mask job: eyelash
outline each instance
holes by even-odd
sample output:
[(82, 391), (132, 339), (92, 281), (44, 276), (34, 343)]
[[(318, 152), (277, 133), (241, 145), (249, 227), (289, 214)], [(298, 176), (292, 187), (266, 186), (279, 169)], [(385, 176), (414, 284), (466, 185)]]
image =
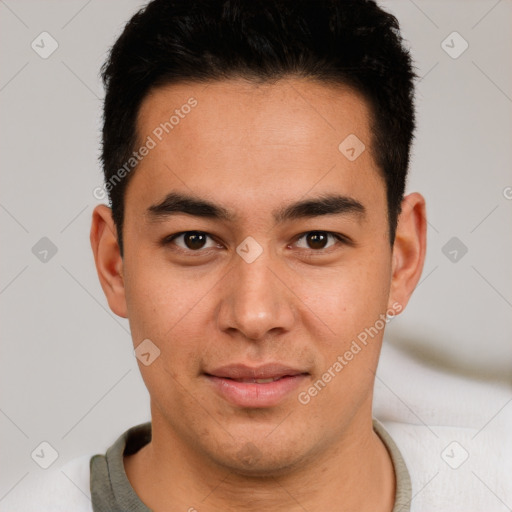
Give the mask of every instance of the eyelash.
[[(293, 243), (296, 243), (309, 234), (314, 233), (320, 233), (332, 237), (342, 244), (352, 246), (354, 245), (353, 241), (347, 237), (343, 235), (329, 231), (315, 230), (311, 230), (302, 233), (296, 236)], [(190, 231), (182, 231), (166, 237), (162, 240), (162, 245), (166, 246), (170, 245), (180, 236), (192, 233), (204, 235), (208, 237), (212, 240), (215, 238), (205, 232), (192, 230)], [(178, 251), (186, 252), (188, 254), (195, 254), (199, 255), (207, 251), (212, 248), (192, 250), (177, 246)], [(320, 249), (301, 249), (307, 251), (313, 254), (323, 254), (334, 246), (329, 247)]]

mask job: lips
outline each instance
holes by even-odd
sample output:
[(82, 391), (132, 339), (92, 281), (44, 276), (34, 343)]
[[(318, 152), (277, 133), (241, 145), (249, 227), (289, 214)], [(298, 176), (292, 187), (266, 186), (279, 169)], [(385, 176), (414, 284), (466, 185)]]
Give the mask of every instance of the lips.
[(273, 363), (257, 367), (252, 367), (240, 364), (224, 366), (204, 373), (207, 380), (218, 395), (233, 405), (248, 408), (266, 408), (278, 405), (302, 384), (309, 375), (306, 371), (280, 364)]
[[(271, 382), (287, 376), (294, 376), (308, 373), (303, 370), (276, 363), (270, 363), (257, 367), (252, 367), (240, 364), (227, 365), (205, 373), (212, 376), (222, 378), (226, 378), (240, 382), (256, 382), (260, 383)], [(259, 381), (266, 381), (264, 382), (257, 382)]]

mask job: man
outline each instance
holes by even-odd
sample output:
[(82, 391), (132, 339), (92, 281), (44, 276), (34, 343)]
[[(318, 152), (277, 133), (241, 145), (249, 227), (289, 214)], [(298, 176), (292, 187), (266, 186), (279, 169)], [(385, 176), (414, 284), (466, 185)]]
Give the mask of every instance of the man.
[(373, 389), (385, 325), (405, 308), (422, 272), (426, 243), (425, 201), (419, 193), (404, 194), (414, 123), (412, 64), (402, 44), (396, 19), (369, 0), (154, 0), (132, 18), (114, 46), (104, 69), (106, 90), (103, 137), (104, 184), (112, 206), (98, 205), (92, 217), (91, 242), (100, 281), (112, 312), (129, 319), (135, 352), (151, 399), (151, 422), (128, 430), (103, 454), (86, 459), (92, 501), (81, 510), (108, 511), (365, 511), (382, 512), (416, 510), (411, 487), (411, 468), (382, 423), (372, 417)]
[(408, 476), (399, 452), (381, 428), (372, 425), (372, 391), (383, 330), (366, 345), (354, 341), (363, 330), (402, 311), (420, 276), (425, 252), (425, 214), (423, 197), (414, 193), (402, 200), (414, 120), (410, 60), (395, 31), (397, 21), (371, 2), (351, 1), (178, 2), (156, 1), (132, 19), (113, 49), (105, 70), (106, 88), (103, 158), (112, 209), (100, 205), (94, 212), (91, 239), (100, 280), (112, 311), (129, 319), (135, 350), (140, 344), (140, 368), (151, 397), (152, 426), (140, 427), (121, 441), (134, 444), (122, 458), (127, 477), (109, 466), (121, 460), (98, 455), (91, 462), (92, 501), (96, 510), (121, 510), (126, 499), (130, 510), (366, 510), (386, 512), (407, 506), (410, 496)]

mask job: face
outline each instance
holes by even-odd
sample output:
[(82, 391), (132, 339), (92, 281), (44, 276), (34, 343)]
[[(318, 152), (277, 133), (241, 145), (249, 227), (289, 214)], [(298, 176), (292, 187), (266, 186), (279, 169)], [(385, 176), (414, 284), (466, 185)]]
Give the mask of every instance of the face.
[(385, 185), (372, 156), (369, 109), (361, 96), (346, 88), (335, 88), (305, 80), (287, 79), (273, 84), (257, 85), (240, 80), (175, 85), (154, 90), (142, 103), (138, 120), (139, 145), (150, 148), (139, 162), (125, 193), (124, 259), (111, 252), (110, 265), (120, 275), (114, 287), (103, 284), (113, 310), (129, 319), (135, 348), (145, 340), (146, 364), (138, 363), (151, 397), (153, 421), (164, 425), (175, 442), (221, 466), (253, 474), (267, 474), (303, 464), (325, 453), (371, 417), (371, 396), (386, 315), (399, 314), (408, 296), (397, 277), (401, 260), (390, 248)]

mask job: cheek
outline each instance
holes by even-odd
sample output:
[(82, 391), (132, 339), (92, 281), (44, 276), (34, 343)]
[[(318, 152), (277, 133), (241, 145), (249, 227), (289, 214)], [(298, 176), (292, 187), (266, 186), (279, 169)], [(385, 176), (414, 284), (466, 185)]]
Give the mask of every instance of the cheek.
[(126, 297), (131, 330), (135, 345), (140, 340), (148, 338), (152, 340), (163, 350), (167, 351), (169, 346), (174, 346), (182, 341), (184, 347), (191, 347), (194, 343), (184, 343), (188, 338), (193, 339), (195, 322), (190, 321), (200, 313), (202, 309), (201, 299), (209, 289), (209, 280), (192, 279), (181, 271), (173, 270), (169, 264), (162, 263), (163, 258), (156, 258), (150, 255), (145, 256), (142, 252), (138, 257), (130, 259), (127, 268), (127, 278), (125, 282)]
[(361, 257), (356, 261), (331, 269), (327, 272), (312, 274), (302, 273), (295, 283), (297, 295), (304, 298), (304, 302), (317, 318), (316, 323), (321, 322), (325, 323), (327, 327), (328, 338), (334, 346), (339, 348), (339, 344), (352, 338), (365, 328), (373, 325), (380, 315), (386, 311), (390, 286), (390, 257), (373, 257), (369, 254), (366, 258)]
[[(390, 258), (382, 257), (372, 258), (346, 268), (338, 268), (335, 273), (325, 278), (310, 297), (308, 304), (328, 326), (330, 335), (320, 340), (316, 339), (317, 354), (319, 358), (318, 374), (308, 388), (304, 389), (299, 401), (312, 416), (322, 417), (325, 425), (335, 431), (344, 420), (349, 416), (348, 411), (354, 413), (368, 397), (371, 390), (380, 350), (382, 336), (386, 325), (385, 318), (389, 288)], [(315, 340), (314, 334), (318, 329), (319, 320), (314, 320), (311, 326), (311, 338)]]
[(135, 348), (145, 340), (150, 340), (152, 349), (157, 356), (148, 366), (140, 358), (139, 367), (143, 379), (152, 397), (165, 397), (172, 402), (186, 406), (182, 402), (186, 397), (183, 390), (187, 385), (182, 375), (193, 375), (199, 366), (198, 344), (205, 330), (198, 327), (197, 317), (204, 314), (204, 305), (199, 299), (204, 293), (179, 279), (179, 274), (171, 274), (168, 267), (166, 270), (153, 265), (141, 264), (130, 274), (134, 277), (128, 281), (126, 288), (130, 327)]

